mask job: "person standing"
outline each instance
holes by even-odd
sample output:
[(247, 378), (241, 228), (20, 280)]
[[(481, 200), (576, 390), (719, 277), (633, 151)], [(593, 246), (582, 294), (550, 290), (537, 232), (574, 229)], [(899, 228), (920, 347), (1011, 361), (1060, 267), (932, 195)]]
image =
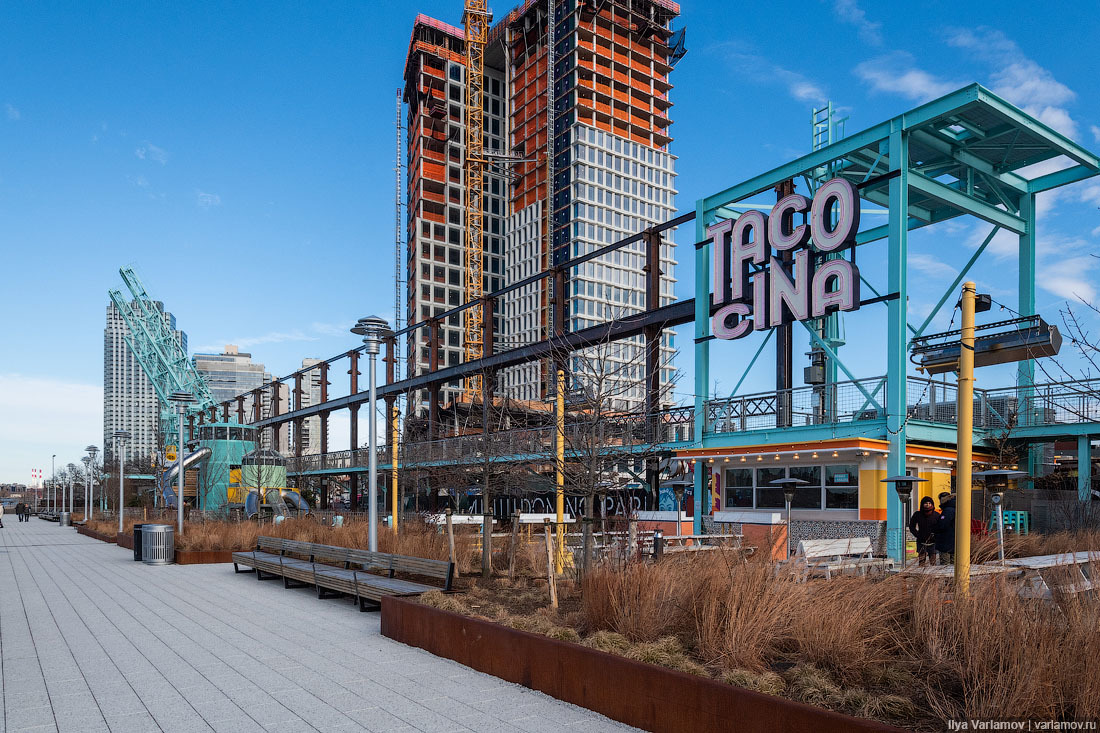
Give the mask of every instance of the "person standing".
[(936, 525), (934, 545), (940, 557), (940, 564), (947, 565), (953, 563), (955, 548), (955, 517), (956, 511), (954, 495), (948, 492), (941, 492), (938, 497), (940, 502), (940, 517)]
[(0, 529), (4, 528), (3, 527), (3, 521), (2, 521), (4, 510), (3, 504), (0, 504)]
[(909, 529), (917, 541), (918, 565), (937, 565), (937, 551), (935, 543), (936, 531), (941, 515), (935, 508), (935, 503), (931, 497), (925, 497), (921, 500), (919, 510), (912, 515), (909, 522)]

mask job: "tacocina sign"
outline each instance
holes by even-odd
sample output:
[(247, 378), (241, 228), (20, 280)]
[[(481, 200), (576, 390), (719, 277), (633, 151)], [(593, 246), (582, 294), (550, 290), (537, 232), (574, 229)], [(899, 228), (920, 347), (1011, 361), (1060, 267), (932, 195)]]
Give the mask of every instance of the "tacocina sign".
[[(860, 301), (860, 281), (858, 267), (842, 257), (820, 261), (815, 265), (811, 249), (827, 254), (852, 243), (859, 228), (859, 197), (854, 186), (845, 179), (833, 178), (820, 187), (812, 201), (799, 194), (788, 195), (776, 204), (770, 215), (754, 210), (746, 211), (735, 220), (726, 220), (708, 227), (707, 232), (713, 240), (713, 284), (712, 303), (720, 308), (712, 317), (712, 332), (717, 339), (735, 339), (757, 330), (822, 316), (834, 311), (857, 311)], [(771, 253), (795, 249), (791, 273)], [(803, 215), (804, 223), (795, 225), (795, 216)], [(750, 275), (750, 264), (763, 268)]]

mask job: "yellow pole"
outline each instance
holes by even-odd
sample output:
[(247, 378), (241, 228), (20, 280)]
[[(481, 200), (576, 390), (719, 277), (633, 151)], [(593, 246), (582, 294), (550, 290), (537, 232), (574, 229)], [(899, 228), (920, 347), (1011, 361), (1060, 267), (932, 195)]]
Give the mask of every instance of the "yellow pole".
[(974, 282), (966, 282), (963, 286), (961, 303), (962, 307), (962, 318), (957, 397), (957, 466), (955, 532), (955, 571), (956, 597), (964, 598), (968, 595), (970, 574), (970, 542), (973, 426), (974, 350), (975, 305), (976, 287)]
[(556, 419), (556, 543), (557, 549), (556, 553), (555, 568), (557, 574), (563, 573), (564, 567), (564, 429), (565, 403), (564, 398), (565, 378), (564, 371), (560, 369), (557, 372), (557, 382), (555, 407)]
[(393, 406), (391, 421), (391, 509), (391, 525), (392, 531), (396, 535), (398, 531), (398, 451), (399, 429), (399, 408), (395, 399)]

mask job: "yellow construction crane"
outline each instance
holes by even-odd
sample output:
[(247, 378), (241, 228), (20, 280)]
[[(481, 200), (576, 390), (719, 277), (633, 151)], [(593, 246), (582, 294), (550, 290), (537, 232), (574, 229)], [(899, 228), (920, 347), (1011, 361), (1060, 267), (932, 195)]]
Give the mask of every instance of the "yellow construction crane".
[[(469, 362), (482, 358), (483, 353), (483, 319), (484, 187), (486, 163), (484, 148), (484, 54), (491, 19), (486, 0), (465, 0), (463, 20), (465, 35), (465, 156), (465, 301), (473, 304), (464, 311), (464, 361)], [(482, 376), (478, 374), (464, 378), (464, 395), (472, 402), (482, 395)]]

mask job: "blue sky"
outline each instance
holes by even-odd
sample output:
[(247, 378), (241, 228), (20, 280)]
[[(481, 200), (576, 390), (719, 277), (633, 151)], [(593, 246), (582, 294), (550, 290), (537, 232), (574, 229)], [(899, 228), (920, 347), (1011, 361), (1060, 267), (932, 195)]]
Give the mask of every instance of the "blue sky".
[[(196, 351), (236, 343), (282, 375), (308, 356), (327, 357), (356, 343), (346, 328), (370, 312), (392, 317), (394, 101), (416, 8), (457, 25), (461, 1), (420, 3), (10, 3), (0, 30), (0, 245), (4, 254), (3, 325), (0, 359), (0, 481), (26, 481), (32, 467), (49, 467), (50, 453), (72, 462), (85, 444), (101, 441), (102, 337), (107, 288), (119, 286), (118, 267), (131, 264), (176, 315)], [(848, 132), (855, 132), (964, 84), (978, 80), (1094, 150), (1100, 148), (1100, 84), (1090, 55), (1100, 36), (1093, 3), (860, 3), (855, 0), (813, 0), (791, 4), (747, 3), (731, 14), (728, 2), (684, 2), (679, 25), (687, 25), (689, 52), (674, 72), (673, 114), (681, 210), (701, 197), (808, 151), (810, 108), (829, 98), (849, 115)], [(1040, 219), (1040, 309), (1055, 319), (1066, 298), (1095, 296), (1097, 270), (1089, 254), (1100, 251), (1100, 185), (1088, 182), (1045, 196)], [(969, 222), (915, 238), (911, 275), (929, 283), (928, 294), (913, 292), (912, 309), (926, 312), (985, 231)], [(1013, 301), (1015, 275), (1005, 242), (996, 242), (977, 280), (1000, 300)], [(716, 376), (727, 393), (755, 343), (715, 348)], [(849, 320), (849, 352), (875, 375), (881, 350), (856, 341), (874, 315)], [(690, 295), (691, 264), (687, 248), (680, 249), (679, 294)], [(742, 390), (765, 389), (772, 375), (765, 371), (748, 379)], [(691, 393), (689, 354), (680, 393)], [(494, 3), (498, 17), (510, 7)]]

